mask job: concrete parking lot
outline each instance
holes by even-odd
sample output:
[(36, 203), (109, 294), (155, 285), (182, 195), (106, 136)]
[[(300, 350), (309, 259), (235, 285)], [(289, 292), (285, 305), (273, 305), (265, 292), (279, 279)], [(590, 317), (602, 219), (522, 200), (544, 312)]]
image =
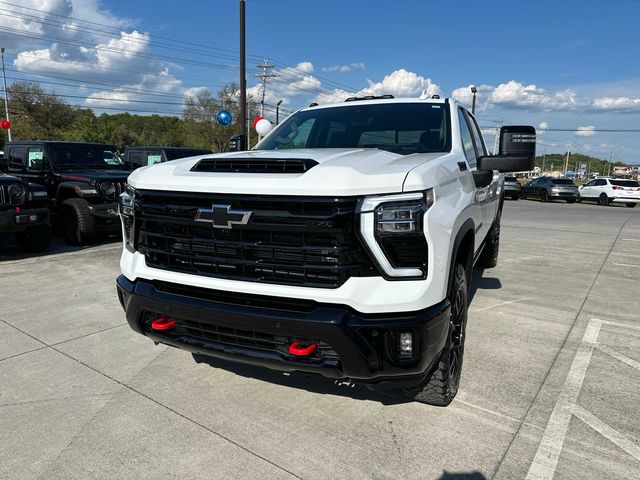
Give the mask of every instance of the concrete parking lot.
[(0, 258), (0, 478), (21, 479), (120, 478), (302, 478), (306, 479), (399, 478), (537, 479), (640, 478), (640, 237), (640, 209), (529, 201), (506, 201), (503, 219), (499, 267), (475, 273), (461, 390), (450, 408), (436, 408), (356, 387), (335, 385), (330, 380), (304, 375), (284, 375), (255, 368), (218, 363), (215, 367), (195, 364), (189, 353), (157, 345), (128, 329), (114, 290), (121, 245), (114, 241), (78, 251), (56, 243), (50, 255), (24, 258), (14, 247), (2, 244)]

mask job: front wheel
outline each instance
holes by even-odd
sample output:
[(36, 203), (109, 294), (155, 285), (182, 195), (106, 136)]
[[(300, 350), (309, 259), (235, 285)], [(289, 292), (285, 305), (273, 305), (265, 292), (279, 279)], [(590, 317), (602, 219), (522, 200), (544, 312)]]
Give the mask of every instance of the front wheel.
[(634, 208), (636, 205), (636, 203), (626, 203), (626, 205), (625, 203), (626, 207), (630, 208)]
[(545, 190), (543, 190), (540, 195), (540, 201), (543, 202), (548, 202), (549, 200), (549, 196), (547, 191)]
[(415, 386), (404, 389), (404, 393), (413, 400), (437, 406), (448, 406), (457, 394), (460, 380), (463, 358), (468, 305), (467, 275), (464, 266), (459, 263), (455, 265), (453, 283), (451, 290), (448, 297), (451, 305), (449, 329), (446, 343), (435, 368), (425, 379)]
[(599, 205), (604, 206), (608, 206), (610, 202), (608, 196), (604, 193), (602, 193), (599, 197), (598, 201)]
[(95, 239), (97, 231), (95, 220), (89, 212), (89, 206), (85, 199), (72, 198), (64, 201), (62, 205), (62, 216), (64, 236), (68, 244), (73, 245), (86, 245)]

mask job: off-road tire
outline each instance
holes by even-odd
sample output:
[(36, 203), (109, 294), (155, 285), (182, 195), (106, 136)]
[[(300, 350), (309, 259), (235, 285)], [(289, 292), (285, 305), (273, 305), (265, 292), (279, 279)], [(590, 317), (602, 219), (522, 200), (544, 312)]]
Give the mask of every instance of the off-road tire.
[(630, 208), (634, 208), (636, 205), (636, 203), (626, 203), (626, 205), (625, 203), (626, 207)]
[(18, 234), (16, 238), (18, 245), (21, 249), (27, 252), (43, 252), (49, 249), (52, 237), (51, 227), (48, 225), (39, 225), (41, 226), (30, 227), (24, 232)]
[(486, 241), (477, 263), (479, 267), (488, 268), (493, 268), (497, 266), (499, 253), (500, 229), (500, 212), (487, 236)]
[(608, 206), (610, 202), (608, 196), (604, 193), (603, 193), (599, 196), (598, 200), (598, 204), (602, 206)]
[(527, 192), (523, 190), (520, 195), (520, 198), (524, 200), (526, 200), (528, 197)]
[(576, 199), (568, 199), (565, 201), (569, 204), (571, 204), (576, 203)]
[(518, 195), (514, 195), (510, 197), (512, 200), (516, 201), (520, 198), (519, 197)]
[(549, 202), (550, 199), (547, 191), (545, 190), (543, 190), (540, 194), (540, 201), (543, 202)]
[(72, 198), (64, 201), (61, 208), (64, 238), (69, 245), (85, 245), (95, 240), (97, 231), (95, 220), (89, 212), (88, 202), (86, 200), (77, 198)]
[(403, 390), (406, 396), (416, 401), (436, 406), (448, 406), (457, 394), (462, 366), (467, 316), (468, 298), (467, 275), (463, 264), (457, 263), (454, 269), (454, 276), (449, 298), (451, 305), (449, 331), (445, 346), (433, 371), (422, 381), (416, 385)]

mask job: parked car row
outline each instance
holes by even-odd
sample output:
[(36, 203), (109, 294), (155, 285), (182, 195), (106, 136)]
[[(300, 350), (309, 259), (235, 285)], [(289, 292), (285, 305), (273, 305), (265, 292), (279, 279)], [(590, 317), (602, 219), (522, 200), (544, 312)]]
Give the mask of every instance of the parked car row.
[(505, 177), (505, 196), (517, 199), (516, 192), (520, 192), (519, 197), (523, 199), (532, 198), (537, 198), (544, 202), (552, 201), (557, 199), (572, 203), (584, 201), (593, 201), (605, 206), (615, 203), (625, 204), (628, 208), (633, 208), (640, 200), (640, 183), (635, 180), (604, 178), (598, 178), (578, 187), (570, 178), (555, 178), (543, 176), (535, 179), (521, 186), (515, 177)]
[(96, 143), (47, 141), (15, 141), (5, 143), (4, 154), (0, 166), (0, 206), (0, 233), (16, 234), (19, 245), (28, 251), (43, 251), (48, 248), (51, 238), (51, 224), (50, 213), (58, 223), (67, 243), (74, 245), (82, 245), (92, 242), (99, 233), (116, 234), (121, 230), (116, 199), (124, 190), (129, 173), (136, 168), (181, 158), (212, 153), (208, 150), (173, 147), (128, 147), (121, 156), (114, 145)]

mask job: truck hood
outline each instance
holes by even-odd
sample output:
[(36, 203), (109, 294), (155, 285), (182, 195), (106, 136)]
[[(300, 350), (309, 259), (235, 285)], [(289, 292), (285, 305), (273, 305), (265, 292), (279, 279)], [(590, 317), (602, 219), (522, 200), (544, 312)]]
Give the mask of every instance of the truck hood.
[[(418, 165), (447, 153), (432, 153), (401, 155), (382, 150), (366, 148), (362, 149), (311, 149), (238, 152), (192, 157), (141, 168), (134, 171), (129, 178), (129, 184), (138, 189), (244, 194), (287, 195), (316, 195), (320, 196), (389, 193), (401, 191), (407, 174)], [(216, 172), (190, 171), (201, 159), (259, 159), (263, 160), (302, 159), (314, 160), (318, 164), (303, 173), (288, 174), (278, 173)]]
[(86, 182), (88, 183), (93, 180), (96, 181), (107, 181), (122, 182), (126, 181), (131, 172), (127, 170), (108, 170), (84, 168), (75, 169), (66, 171), (59, 173), (60, 178), (64, 181), (75, 181)]

